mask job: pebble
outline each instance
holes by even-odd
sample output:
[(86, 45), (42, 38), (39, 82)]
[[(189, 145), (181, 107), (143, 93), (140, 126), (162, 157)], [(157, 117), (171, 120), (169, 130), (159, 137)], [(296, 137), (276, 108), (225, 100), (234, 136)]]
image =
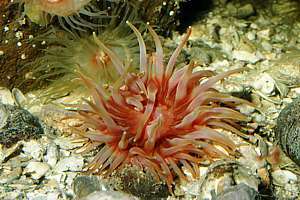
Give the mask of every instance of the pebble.
[(238, 8), (237, 13), (237, 17), (240, 18), (246, 18), (254, 15), (255, 14), (255, 10), (252, 4), (246, 4)]
[(54, 142), (57, 146), (59, 146), (60, 149), (67, 150), (72, 150), (77, 148), (78, 147), (82, 146), (82, 144), (73, 143), (70, 137), (59, 137), (55, 139)]
[(8, 122), (9, 113), (5, 107), (4, 106), (0, 106), (0, 129), (4, 128), (7, 124)]
[(245, 184), (240, 184), (233, 186), (226, 189), (224, 192), (217, 196), (217, 200), (255, 200), (259, 198), (259, 195), (257, 191), (250, 187)]
[(27, 200), (56, 200), (60, 199), (59, 196), (60, 196), (59, 192), (52, 192), (42, 193), (45, 191), (33, 191), (35, 192), (30, 192), (26, 194)]
[(296, 177), (298, 176), (293, 173), (287, 170), (283, 170), (279, 169), (275, 171), (271, 174), (275, 184), (282, 185), (282, 186), (286, 184), (291, 182), (292, 181), (296, 182), (298, 178)]
[(257, 63), (260, 59), (260, 58), (253, 53), (247, 52), (249, 51), (239, 50), (234, 50), (232, 53), (232, 57), (237, 60), (242, 61), (243, 61), (253, 64)]
[(246, 36), (250, 41), (251, 39), (251, 41), (256, 39), (256, 33), (253, 31), (249, 32), (246, 34)]
[(27, 155), (32, 157), (33, 159), (37, 161), (41, 161), (43, 153), (44, 153), (44, 151), (40, 143), (40, 142), (33, 140), (32, 140), (28, 142), (24, 142), (23, 152)]
[(0, 184), (9, 184), (13, 182), (13, 181), (18, 179), (21, 175), (22, 174), (22, 170), (21, 167), (16, 167), (18, 168), (14, 168), (13, 171), (8, 172), (10, 173), (5, 173), (5, 174), (0, 176)]
[(54, 167), (59, 159), (59, 151), (56, 145), (57, 144), (51, 143), (50, 143), (47, 148), (46, 155), (44, 157), (45, 161), (52, 167)]
[(108, 188), (107, 184), (97, 176), (79, 176), (75, 178), (72, 184), (73, 190), (77, 198), (82, 198), (87, 196), (92, 193), (96, 191), (104, 191), (108, 190)]
[(54, 170), (58, 172), (72, 171), (74, 172), (82, 170), (84, 164), (83, 157), (81, 156), (72, 156), (61, 159), (58, 163), (57, 163)]
[(118, 200), (138, 200), (138, 198), (128, 194), (120, 192), (114, 191), (96, 191), (98, 192), (94, 192), (85, 197), (80, 199), (81, 200)]
[(12, 93), (7, 88), (1, 87), (0, 88), (0, 103), (5, 104), (11, 105), (15, 105), (15, 103)]
[(30, 161), (32, 162), (29, 162), (24, 171), (24, 174), (30, 174), (33, 179), (38, 180), (46, 174), (50, 168), (46, 163), (38, 162), (34, 161)]
[(265, 39), (266, 40), (270, 40), (271, 30), (269, 29), (263, 29), (265, 30), (258, 31), (257, 34), (258, 38)]
[(260, 75), (262, 76), (257, 76), (256, 80), (251, 83), (251, 86), (255, 89), (259, 90), (263, 93), (268, 96), (271, 96), (273, 92), (275, 89), (275, 82), (273, 78), (267, 73), (264, 73)]

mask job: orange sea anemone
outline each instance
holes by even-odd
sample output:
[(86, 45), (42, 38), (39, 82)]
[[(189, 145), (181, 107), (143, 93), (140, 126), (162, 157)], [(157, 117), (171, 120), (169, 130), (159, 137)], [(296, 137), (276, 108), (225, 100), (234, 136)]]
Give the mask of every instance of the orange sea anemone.
[[(75, 118), (82, 120), (82, 124), (74, 127), (74, 132), (78, 138), (77, 142), (83, 142), (84, 146), (78, 152), (87, 152), (95, 149), (99, 149), (92, 162), (87, 166), (87, 170), (93, 173), (107, 175), (127, 164), (132, 164), (151, 171), (154, 177), (167, 183), (170, 191), (175, 177), (186, 180), (186, 176), (181, 167), (185, 167), (194, 177), (199, 176), (199, 165), (218, 158), (229, 157), (235, 155), (236, 147), (235, 143), (224, 134), (216, 130), (216, 128), (228, 130), (237, 134), (243, 134), (238, 129), (242, 128), (235, 122), (249, 119), (235, 109), (238, 104), (251, 104), (244, 100), (219, 92), (212, 88), (215, 83), (230, 75), (242, 71), (239, 69), (230, 71), (217, 75), (210, 71), (200, 71), (192, 72), (195, 64), (191, 63), (181, 68), (175, 68), (176, 60), (181, 50), (186, 43), (191, 33), (191, 27), (189, 29), (165, 66), (163, 59), (163, 48), (158, 36), (152, 28), (148, 27), (149, 31), (153, 38), (156, 46), (156, 52), (147, 55), (145, 43), (140, 33), (132, 24), (128, 23), (138, 39), (140, 50), (140, 60), (139, 73), (127, 73), (126, 67), (116, 54), (108, 48), (104, 48), (105, 52), (111, 60), (120, 77), (116, 83), (110, 86), (104, 87), (101, 81), (95, 82), (81, 74), (81, 78), (92, 94), (92, 101), (85, 100), (87, 104), (82, 106), (75, 114)], [(101, 41), (97, 40), (98, 45), (104, 46)]]

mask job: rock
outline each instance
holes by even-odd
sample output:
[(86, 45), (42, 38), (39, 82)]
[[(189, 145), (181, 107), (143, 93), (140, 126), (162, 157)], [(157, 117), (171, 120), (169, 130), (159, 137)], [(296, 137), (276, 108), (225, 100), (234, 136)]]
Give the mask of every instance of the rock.
[(7, 111), (4, 106), (0, 106), (0, 129), (4, 128), (8, 122), (9, 113)]
[(14, 192), (9, 192), (3, 195), (5, 195), (6, 196), (2, 196), (0, 193), (0, 199), (5, 200), (16, 200), (23, 199), (22, 196), (22, 192), (16, 191), (12, 191)]
[(289, 104), (281, 111), (277, 120), (277, 126), (275, 130), (276, 139), (278, 140), (280, 145), (282, 149), (294, 162), (300, 166), (300, 119), (299, 121), (300, 115), (300, 98), (296, 98), (293, 102)]
[(262, 47), (265, 51), (270, 52), (272, 51), (272, 46), (269, 42), (265, 41), (262, 41), (261, 43)]
[(1, 175), (3, 174), (1, 172), (0, 180), (0, 184), (9, 184), (15, 180), (16, 180), (21, 176), (22, 172), (22, 171), (21, 167), (16, 167), (18, 168), (14, 168), (13, 171), (10, 172), (6, 174)]
[(24, 145), (23, 149), (22, 149), (25, 154), (30, 156), (36, 161), (41, 161), (43, 153), (43, 149), (40, 143), (36, 141), (28, 141), (30, 142), (25, 142)]
[(60, 149), (66, 150), (70, 150), (75, 149), (83, 145), (79, 143), (76, 143), (72, 142), (71, 138), (69, 137), (59, 137), (55, 139), (54, 142), (57, 146), (59, 146)]
[(12, 94), (9, 89), (2, 87), (0, 87), (0, 103), (5, 104), (11, 105), (15, 105), (15, 102)]
[(275, 82), (273, 78), (267, 73), (264, 73), (257, 77), (255, 81), (251, 83), (251, 85), (254, 89), (259, 90), (263, 93), (268, 96), (270, 96), (275, 89)]
[(246, 34), (246, 36), (247, 38), (252, 41), (256, 39), (256, 33), (253, 31), (249, 32)]
[(22, 148), (23, 146), (19, 143), (9, 148), (5, 149), (1, 148), (1, 145), (0, 148), (0, 164), (7, 161), (10, 157), (20, 154), (21, 150), (22, 152)]
[(135, 166), (127, 166), (122, 169), (112, 176), (112, 183), (114, 187), (118, 190), (126, 192), (138, 197), (142, 200), (155, 199), (162, 199), (167, 198), (169, 194), (168, 190), (167, 185), (161, 182), (157, 182), (157, 181), (152, 175), (149, 171), (144, 172), (137, 167)]
[(265, 30), (258, 31), (257, 34), (258, 38), (265, 39), (266, 40), (270, 40), (271, 30), (269, 29), (263, 29)]
[[(213, 200), (218, 200), (217, 196), (221, 197), (226, 196), (229, 192), (232, 187), (234, 190), (238, 190), (240, 188), (234, 188), (238, 185), (245, 185), (251, 188), (255, 191), (259, 190), (258, 189), (259, 181), (257, 177), (245, 166), (239, 162), (231, 160), (220, 160), (215, 162), (210, 165), (207, 171), (197, 182), (199, 182), (198, 193), (198, 199), (211, 199), (211, 195)], [(225, 191), (229, 188), (228, 192)], [(227, 199), (231, 200), (232, 198)]]
[(79, 156), (71, 156), (60, 160), (56, 165), (54, 170), (59, 172), (72, 171), (74, 172), (82, 170), (84, 164), (83, 157)]
[(114, 191), (99, 191), (97, 192), (92, 193), (86, 197), (79, 199), (82, 200), (117, 200), (115, 199), (122, 200), (137, 200), (139, 199), (131, 195), (125, 193)]
[(290, 182), (292, 183), (287, 183), (284, 185), (279, 185), (273, 184), (272, 187), (272, 194), (276, 197), (273, 199), (278, 200), (298, 200), (300, 195), (300, 186), (299, 182)]
[(250, 187), (245, 184), (242, 184), (244, 183), (233, 186), (232, 186), (226, 189), (224, 192), (217, 196), (216, 200), (254, 200), (258, 199), (259, 195), (257, 191)]
[(25, 199), (30, 200), (56, 200), (61, 199), (59, 198), (60, 194), (59, 192), (47, 192), (46, 194), (46, 191), (37, 191), (39, 190), (32, 192), (28, 192), (26, 195), (27, 198)]
[(105, 192), (108, 188), (108, 185), (102, 181), (100, 180), (98, 176), (79, 176), (75, 178), (72, 185), (73, 186), (73, 190), (77, 198), (79, 198), (79, 199), (87, 196), (92, 193), (96, 191), (101, 191), (105, 190)]
[(236, 17), (237, 16), (239, 18), (247, 18), (251, 16), (255, 15), (255, 10), (253, 6), (251, 5), (253, 4), (246, 4), (238, 8), (237, 13)]
[(232, 55), (233, 59), (234, 59), (247, 62), (254, 64), (260, 60), (260, 58), (253, 53), (247, 52), (249, 51), (239, 50), (234, 50), (232, 53)]
[(37, 118), (36, 118), (27, 111), (21, 108), (15, 106), (3, 104), (0, 104), (0, 112), (5, 112), (7, 116), (5, 116), (1, 118), (5, 120), (5, 122), (0, 123), (2, 127), (0, 130), (0, 144), (2, 144), (7, 147), (9, 147), (14, 144), (21, 140), (27, 140), (31, 138), (36, 138), (40, 137), (43, 133), (43, 130)]
[(296, 175), (293, 173), (287, 170), (279, 170), (281, 169), (277, 170), (273, 172), (272, 173), (272, 177), (274, 180), (274, 182), (275, 184), (284, 186), (284, 185), (289, 183), (290, 182), (296, 182), (297, 180), (297, 175)]
[(59, 158), (59, 152), (57, 147), (56, 144), (52, 143), (50, 143), (47, 148), (47, 151), (45, 156), (44, 157), (45, 161), (52, 167), (54, 167), (56, 164)]
[(31, 177), (36, 180), (40, 179), (42, 177), (47, 173), (50, 168), (46, 163), (32, 161), (30, 162), (29, 162), (24, 171), (25, 174), (31, 174)]

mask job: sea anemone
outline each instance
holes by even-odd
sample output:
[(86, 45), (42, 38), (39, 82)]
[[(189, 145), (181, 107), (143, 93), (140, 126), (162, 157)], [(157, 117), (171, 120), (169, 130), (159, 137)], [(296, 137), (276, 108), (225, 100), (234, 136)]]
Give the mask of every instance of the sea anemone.
[[(87, 171), (98, 174), (109, 175), (115, 170), (122, 168), (128, 163), (150, 171), (157, 180), (161, 180), (166, 182), (170, 191), (175, 177), (179, 177), (183, 181), (187, 179), (183, 169), (187, 169), (194, 177), (199, 176), (199, 165), (215, 159), (234, 156), (236, 151), (236, 144), (218, 129), (224, 129), (243, 136), (238, 121), (248, 121), (247, 117), (235, 110), (236, 106), (242, 104), (252, 104), (248, 101), (218, 92), (212, 86), (217, 82), (234, 73), (241, 72), (241, 68), (216, 75), (211, 71), (206, 70), (193, 72), (195, 64), (191, 63), (181, 68), (175, 68), (176, 60), (181, 50), (186, 43), (191, 33), (191, 27), (189, 29), (165, 66), (163, 59), (163, 48), (158, 36), (152, 28), (147, 27), (154, 40), (156, 52), (147, 55), (145, 43), (138, 29), (128, 22), (138, 39), (140, 50), (140, 56), (139, 73), (128, 73), (120, 58), (112, 51), (108, 47), (104, 49), (118, 73), (120, 78), (115, 84), (104, 87), (101, 81), (95, 82), (82, 74), (80, 76), (92, 95), (92, 100), (85, 100), (86, 104), (78, 108), (73, 117), (83, 122), (72, 129), (77, 137), (76, 141), (85, 144), (77, 152), (87, 152), (93, 150), (99, 150), (87, 167)], [(105, 46), (100, 40), (96, 40), (100, 46)]]
[[(34, 43), (45, 41), (49, 47), (44, 50), (44, 55), (36, 59), (25, 67), (30, 68), (32, 75), (29, 80), (34, 79), (33, 89), (42, 83), (50, 83), (49, 87), (43, 91), (40, 97), (45, 97), (45, 101), (52, 100), (65, 95), (75, 90), (83, 92), (84, 88), (82, 82), (78, 81), (78, 73), (82, 74), (95, 82), (101, 82), (104, 84), (113, 84), (119, 77), (119, 72), (113, 66), (114, 59), (109, 56), (105, 48), (109, 48), (115, 54), (121, 55), (119, 58), (122, 63), (130, 62), (134, 66), (138, 64), (139, 52), (138, 43), (132, 33), (130, 28), (126, 25), (125, 21), (116, 26), (116, 25), (113, 19), (111, 24), (107, 26), (104, 32), (100, 34), (96, 34), (88, 36), (71, 35), (64, 31), (58, 31), (53, 29), (41, 36), (34, 39)], [(135, 71), (131, 68), (128, 68), (127, 71)], [(101, 39), (101, 43), (97, 42)]]
[[(90, 21), (85, 19), (92, 18), (99, 18), (108, 17), (108, 9), (110, 9), (110, 6), (101, 6), (105, 8), (102, 12), (95, 6), (91, 4), (91, 0), (20, 0), (23, 5), (24, 3), (25, 14), (34, 22), (40, 24), (47, 24), (53, 17), (57, 17), (59, 23), (64, 29), (69, 30), (69, 28), (76, 29), (76, 30), (85, 31), (85, 28), (94, 29), (98, 27), (99, 25)], [(106, 3), (106, 0), (101, 3)]]

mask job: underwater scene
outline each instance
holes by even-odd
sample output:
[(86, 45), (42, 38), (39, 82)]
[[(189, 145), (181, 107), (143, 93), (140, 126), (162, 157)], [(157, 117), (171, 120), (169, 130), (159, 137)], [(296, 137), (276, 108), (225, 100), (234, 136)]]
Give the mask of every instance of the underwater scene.
[(0, 0), (0, 200), (300, 200), (300, 0), (293, 0)]

